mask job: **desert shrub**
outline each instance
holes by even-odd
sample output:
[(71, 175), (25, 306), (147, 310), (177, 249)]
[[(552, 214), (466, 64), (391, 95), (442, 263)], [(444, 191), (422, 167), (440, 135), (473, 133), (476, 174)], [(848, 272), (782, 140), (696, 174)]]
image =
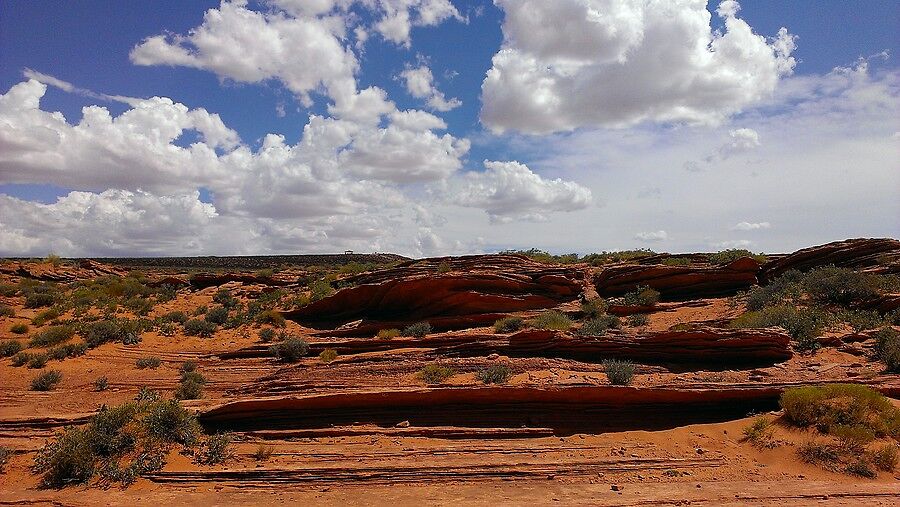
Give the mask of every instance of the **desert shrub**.
[(334, 290), (328, 282), (324, 279), (319, 279), (310, 284), (310, 300), (314, 302), (325, 298), (333, 294)]
[(420, 322), (409, 325), (405, 328), (402, 333), (403, 336), (408, 337), (422, 338), (431, 332), (432, 329), (430, 323), (426, 322)]
[(197, 462), (204, 465), (214, 465), (223, 463), (234, 454), (231, 449), (232, 437), (229, 433), (218, 433), (208, 437), (202, 444), (197, 454)]
[(266, 310), (259, 313), (256, 317), (256, 321), (261, 324), (267, 324), (276, 326), (280, 327), (284, 327), (285, 323), (285, 319), (282, 314), (274, 310)]
[(213, 295), (212, 301), (217, 303), (226, 308), (231, 308), (236, 307), (240, 302), (233, 296), (229, 290), (225, 289), (221, 289)]
[(12, 356), (20, 352), (23, 347), (21, 342), (16, 340), (5, 340), (0, 343), (0, 357), (4, 357), (3, 358)]
[(196, 371), (197, 367), (196, 362), (188, 360), (182, 363), (182, 364), (179, 368), (180, 373), (184, 374), (187, 373)]
[(121, 342), (127, 344), (136, 343), (139, 339), (140, 326), (138, 322), (134, 321), (110, 319), (105, 319), (88, 324), (82, 332), (86, 342), (90, 348), (95, 348), (106, 343), (113, 342)]
[(509, 316), (510, 317), (505, 317), (498, 320), (493, 325), (495, 333), (511, 333), (520, 330), (524, 325), (524, 321), (521, 317)]
[(158, 368), (161, 364), (161, 358), (153, 356), (145, 357), (138, 358), (135, 362), (135, 366), (139, 369), (154, 369)]
[(476, 372), (476, 379), (485, 384), (503, 384), (507, 382), (511, 376), (511, 372), (507, 366), (503, 365), (493, 365), (481, 369)]
[(296, 337), (290, 336), (283, 341), (273, 345), (269, 349), (272, 356), (282, 362), (295, 363), (308, 354), (309, 347), (306, 341)]
[(377, 334), (377, 338), (382, 339), (391, 339), (400, 336), (401, 332), (400, 330), (395, 328), (385, 329), (380, 330)]
[(274, 340), (276, 334), (274, 329), (270, 328), (263, 328), (259, 330), (258, 335), (260, 341), (265, 342), (270, 342)]
[(877, 474), (870, 463), (865, 458), (858, 458), (847, 464), (845, 468), (845, 472), (851, 475), (868, 478), (873, 478), (877, 476)]
[(5, 473), (5, 468), (13, 454), (13, 451), (7, 447), (3, 446), (0, 446), (0, 474)]
[(667, 257), (660, 262), (664, 265), (671, 266), (689, 266), (692, 262), (690, 258), (684, 257)]
[(871, 452), (871, 459), (874, 465), (880, 470), (890, 472), (894, 471), (898, 464), (898, 454), (897, 445), (893, 443), (888, 443), (879, 447)]
[(15, 367), (19, 367), (23, 366), (29, 362), (32, 356), (30, 353), (22, 351), (23, 352), (19, 352), (12, 356), (11, 365)]
[(621, 325), (621, 321), (617, 316), (605, 314), (601, 316), (584, 322), (578, 330), (578, 334), (584, 336), (603, 336), (611, 328), (619, 328)]
[(707, 255), (708, 262), (719, 265), (726, 264), (745, 257), (749, 257), (754, 259), (761, 263), (765, 262), (767, 260), (765, 254), (754, 254), (748, 250), (744, 249), (728, 249)]
[(87, 344), (83, 342), (71, 343), (58, 346), (47, 351), (47, 354), (50, 359), (57, 360), (62, 360), (71, 357), (77, 357), (85, 354), (88, 349)]
[(448, 262), (444, 261), (442, 261), (437, 267), (437, 272), (441, 274), (448, 273), (451, 271), (451, 266)]
[(94, 390), (99, 392), (106, 391), (109, 386), (109, 382), (107, 376), (103, 376), (96, 378), (93, 384)]
[(207, 311), (207, 306), (205, 305), (201, 305), (194, 309), (192, 313), (193, 316), (198, 317), (204, 315)]
[(633, 379), (635, 368), (635, 364), (629, 361), (611, 359), (609, 360), (604, 360), (602, 363), (604, 370), (610, 383), (614, 385), (629, 385)]
[(417, 373), (417, 378), (427, 384), (440, 384), (455, 374), (454, 370), (448, 367), (435, 364), (428, 364)]
[(886, 364), (888, 371), (895, 372), (900, 372), (900, 332), (897, 331), (890, 327), (885, 327), (874, 333), (875, 343), (875, 356)]
[(169, 442), (191, 445), (195, 443), (199, 432), (199, 426), (195, 417), (176, 400), (161, 400), (150, 404), (142, 422), (150, 436)]
[(60, 488), (70, 485), (86, 483), (94, 476), (97, 460), (91, 448), (89, 436), (86, 429), (75, 427), (69, 427), (56, 434), (53, 440), (47, 443), (38, 453), (35, 459), (34, 472), (42, 474), (42, 486)]
[(0, 304), (0, 317), (15, 317), (15, 311), (11, 306), (3, 304)]
[(325, 363), (329, 363), (335, 360), (339, 356), (336, 350), (329, 348), (322, 351), (319, 355), (320, 360)]
[(31, 369), (39, 369), (44, 368), (49, 358), (47, 354), (43, 353), (36, 354), (32, 354), (29, 359), (27, 367)]
[(858, 272), (850, 269), (828, 266), (815, 269), (805, 274), (801, 282), (802, 287), (813, 299), (822, 303), (828, 303), (842, 305), (848, 305), (852, 303), (865, 300), (875, 296), (879, 293), (879, 281), (876, 275)]
[(56, 370), (49, 370), (41, 373), (32, 379), (30, 387), (34, 391), (48, 391), (53, 390), (62, 378), (62, 374)]
[(166, 321), (159, 324), (157, 330), (159, 335), (169, 337), (173, 336), (177, 333), (178, 327), (176, 323)]
[(900, 439), (900, 409), (896, 408), (881, 394), (867, 386), (855, 384), (826, 384), (818, 386), (808, 386), (786, 389), (781, 397), (780, 403), (788, 420), (795, 425), (803, 427), (814, 426), (824, 433), (839, 432), (841, 427), (856, 427), (864, 429), (876, 436), (890, 436)]
[(56, 303), (56, 296), (54, 293), (46, 292), (34, 292), (27, 294), (24, 306), (27, 308), (32, 308), (49, 307)]
[(189, 336), (210, 337), (215, 333), (217, 326), (215, 323), (204, 320), (196, 319), (190, 319), (184, 323), (184, 333)]
[(61, 316), (61, 312), (56, 308), (49, 308), (40, 312), (32, 319), (32, 323), (36, 326), (42, 326), (46, 323), (57, 319)]
[(537, 329), (549, 329), (566, 331), (570, 329), (573, 323), (569, 317), (563, 313), (555, 310), (551, 310), (543, 312), (529, 321), (529, 325)]
[(228, 319), (228, 309), (222, 306), (218, 306), (208, 310), (204, 318), (206, 322), (220, 325), (225, 324)]
[(775, 446), (773, 437), (774, 433), (771, 421), (768, 417), (762, 416), (758, 416), (746, 427), (743, 430), (744, 439), (756, 447), (763, 448), (770, 448)]
[(633, 327), (640, 327), (645, 326), (649, 324), (649, 318), (648, 314), (640, 313), (636, 314), (633, 314), (628, 317), (628, 324)]
[(607, 311), (608, 305), (606, 301), (601, 298), (596, 298), (588, 301), (583, 301), (581, 304), (581, 308), (584, 318), (590, 319), (598, 317)]
[(159, 401), (161, 398), (160, 394), (156, 391), (145, 386), (142, 386), (133, 400), (140, 402), (152, 402)]
[(800, 299), (802, 295), (802, 290), (799, 283), (804, 274), (796, 270), (789, 270), (765, 285), (751, 288), (747, 294), (747, 308), (750, 310), (759, 310), (767, 306), (782, 305), (791, 303)]
[(29, 341), (29, 346), (34, 347), (46, 347), (55, 345), (70, 340), (74, 335), (75, 330), (70, 326), (54, 326), (34, 334)]
[(12, 284), (4, 283), (0, 283), (0, 296), (9, 297), (14, 297), (19, 291), (18, 287)]
[(652, 306), (658, 303), (660, 298), (660, 293), (654, 289), (647, 286), (638, 286), (635, 290), (628, 292), (623, 296), (623, 300), (626, 305), (633, 306)]
[(803, 444), (798, 448), (797, 452), (802, 461), (811, 464), (822, 465), (830, 469), (834, 469), (835, 465), (840, 461), (841, 457), (840, 449), (834, 445), (818, 442), (811, 441)]
[(18, 323), (11, 326), (10, 331), (15, 334), (19, 334), (19, 335), (27, 333), (29, 329), (29, 325), (22, 323)]
[(124, 301), (123, 306), (137, 315), (147, 315), (153, 308), (154, 304), (154, 300), (144, 297), (133, 297)]
[(187, 400), (200, 399), (202, 396), (202, 390), (207, 380), (203, 375), (193, 369), (185, 369), (190, 367), (188, 361), (182, 365), (182, 373), (179, 385), (174, 394), (175, 398), (181, 400)]
[(182, 311), (173, 311), (169, 312), (162, 316), (162, 320), (169, 322), (175, 323), (182, 324), (188, 320), (188, 316)]
[(269, 460), (274, 453), (275, 448), (271, 445), (267, 444), (259, 444), (256, 450), (253, 455), (253, 458), (257, 461), (265, 461)]
[(884, 324), (884, 318), (878, 312), (870, 310), (844, 310), (837, 314), (838, 318), (843, 321), (848, 323), (855, 333), (859, 333), (866, 330), (877, 328)]
[(731, 322), (729, 327), (738, 328), (758, 328), (776, 326), (782, 327), (793, 339), (796, 348), (801, 351), (815, 350), (820, 346), (817, 339), (822, 333), (828, 322), (828, 314), (816, 308), (798, 308), (790, 306), (771, 306), (758, 311), (748, 311)]

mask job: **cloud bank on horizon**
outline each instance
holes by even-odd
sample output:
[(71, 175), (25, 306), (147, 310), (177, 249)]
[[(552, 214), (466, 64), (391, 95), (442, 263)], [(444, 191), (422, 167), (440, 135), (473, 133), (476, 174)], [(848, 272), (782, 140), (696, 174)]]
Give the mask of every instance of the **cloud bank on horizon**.
[[(249, 254), (343, 251), (391, 251), (416, 256), (528, 248), (584, 252), (634, 247), (676, 251), (733, 247), (784, 250), (844, 237), (900, 235), (899, 74), (886, 53), (849, 63), (837, 62), (829, 72), (804, 73), (795, 53), (802, 40), (785, 28), (761, 35), (741, 16), (741, 6), (733, 0), (712, 5), (696, 0), (501, 0), (466, 10), (449, 0), (226, 0), (202, 13), (199, 23), (181, 32), (138, 33), (122, 52), (128, 68), (148, 68), (161, 75), (179, 68), (217, 77), (221, 87), (257, 87), (262, 94), (285, 91), (305, 119), (288, 132), (272, 131), (257, 139), (242, 139), (242, 120), (222, 117), (212, 103), (184, 103), (168, 96), (132, 97), (129, 90), (92, 90), (66, 80), (65, 69), (22, 68), (0, 98), (0, 255), (146, 255)], [(481, 75), (480, 96), (446, 91), (463, 69), (435, 73), (443, 52), (422, 53), (441, 29), (465, 32), (486, 9), (495, 9), (502, 40)], [(76, 120), (45, 104), (52, 92), (86, 101)], [(58, 198), (44, 203), (22, 191), (36, 184), (62, 189)], [(392, 64), (373, 71), (369, 62), (373, 51)], [(284, 116), (284, 112), (246, 108), (245, 115)], [(0, 17), (10, 20), (17, 14), (8, 5)]]

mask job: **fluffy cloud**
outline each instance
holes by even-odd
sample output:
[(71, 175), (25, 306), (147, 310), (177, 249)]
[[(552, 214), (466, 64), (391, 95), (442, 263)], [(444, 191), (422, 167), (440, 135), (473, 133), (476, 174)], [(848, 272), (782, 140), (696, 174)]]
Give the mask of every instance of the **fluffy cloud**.
[(426, 104), (429, 109), (443, 112), (451, 110), (463, 104), (458, 98), (447, 99), (442, 92), (437, 89), (433, 82), (433, 76), (431, 71), (426, 65), (422, 65), (417, 68), (410, 68), (403, 71), (400, 76), (404, 81), (408, 92), (414, 97), (426, 100)]
[(772, 226), (769, 222), (749, 222), (743, 221), (735, 225), (731, 230), (744, 231), (748, 231), (768, 229)]
[(713, 152), (698, 161), (693, 160), (685, 162), (684, 167), (687, 171), (698, 172), (705, 170), (710, 167), (725, 161), (735, 156), (749, 152), (761, 146), (759, 135), (755, 130), (747, 128), (737, 128), (729, 131), (727, 140)]
[(590, 190), (576, 183), (558, 179), (548, 180), (531, 171), (526, 165), (515, 162), (484, 161), (486, 171), (482, 172), (469, 172), (454, 182), (448, 198), (452, 202), (464, 206), (481, 208), (485, 210), (493, 223), (503, 223), (517, 220), (546, 221), (545, 213), (557, 211), (574, 211), (584, 209), (591, 203), (592, 197)]
[(668, 239), (668, 233), (664, 230), (656, 230), (658, 231), (640, 232), (634, 235), (634, 239), (643, 242), (660, 242)]
[(746, 22), (737, 17), (738, 3), (731, 0), (723, 1), (716, 13), (724, 21), (724, 32), (713, 31), (705, 0), (560, 0), (552, 3), (539, 0), (497, 0), (506, 15), (503, 24), (504, 40), (482, 85), (482, 121), (495, 132), (514, 130), (534, 134), (570, 130), (587, 126), (629, 126), (643, 121), (666, 122), (715, 123), (772, 95), (780, 78), (791, 73), (796, 62), (790, 55), (794, 48), (794, 38), (783, 28), (772, 40), (756, 34)]
[(375, 24), (374, 29), (386, 39), (394, 43), (408, 48), (410, 44), (410, 31), (413, 26), (434, 26), (448, 19), (453, 18), (462, 21), (462, 17), (449, 0), (377, 0), (375, 4), (382, 13), (381, 19)]

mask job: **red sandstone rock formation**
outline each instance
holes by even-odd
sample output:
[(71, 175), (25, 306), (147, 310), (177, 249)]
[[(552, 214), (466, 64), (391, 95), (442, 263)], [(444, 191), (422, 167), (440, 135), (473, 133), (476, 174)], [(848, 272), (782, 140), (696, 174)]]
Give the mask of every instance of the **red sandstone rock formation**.
[(746, 289), (757, 282), (756, 274), (760, 264), (752, 258), (742, 258), (723, 266), (671, 266), (659, 264), (649, 266), (628, 264), (616, 265), (604, 268), (594, 275), (593, 281), (598, 293), (605, 297), (622, 295), (640, 286), (648, 286), (660, 292), (663, 299), (692, 299), (733, 294), (740, 290)]
[(774, 278), (791, 269), (807, 271), (817, 267), (829, 265), (858, 269), (865, 269), (880, 273), (900, 273), (900, 240), (886, 238), (868, 239), (867, 237), (834, 242), (823, 245), (802, 249), (789, 255), (765, 263), (760, 270), (760, 280), (765, 282)]

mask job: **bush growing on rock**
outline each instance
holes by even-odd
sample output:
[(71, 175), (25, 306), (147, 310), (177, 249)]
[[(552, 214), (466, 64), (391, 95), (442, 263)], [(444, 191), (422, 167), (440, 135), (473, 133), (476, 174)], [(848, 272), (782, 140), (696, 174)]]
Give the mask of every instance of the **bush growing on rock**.
[(94, 390), (99, 392), (106, 391), (109, 386), (108, 377), (104, 376), (96, 378), (93, 384)]
[(505, 384), (509, 379), (511, 375), (511, 372), (507, 366), (503, 365), (492, 365), (476, 371), (476, 379), (485, 384)]
[(319, 355), (320, 360), (325, 363), (329, 363), (335, 360), (339, 356), (336, 350), (329, 348), (322, 351)]
[(828, 266), (815, 269), (805, 274), (802, 279), (801, 284), (804, 290), (815, 300), (821, 303), (829, 303), (841, 305), (846, 305), (871, 298), (879, 294), (879, 278), (875, 275), (855, 271), (850, 269)]
[(286, 338), (281, 342), (271, 346), (269, 350), (271, 355), (281, 362), (295, 363), (308, 354), (309, 348), (307, 342), (299, 338), (291, 336)]
[(62, 374), (56, 370), (49, 370), (41, 373), (32, 380), (30, 386), (32, 391), (49, 391), (54, 389), (58, 385), (62, 378)]
[(23, 347), (20, 341), (14, 340), (7, 340), (0, 342), (0, 357), (6, 358), (7, 357), (13, 356), (21, 351)]
[(655, 306), (660, 300), (660, 292), (647, 286), (639, 286), (634, 290), (623, 295), (623, 301), (625, 305), (634, 306)]
[(22, 323), (18, 323), (11, 326), (10, 330), (13, 334), (17, 334), (19, 335), (27, 333), (29, 329), (29, 325)]
[(607, 314), (587, 321), (577, 330), (578, 334), (584, 336), (592, 336), (596, 337), (605, 335), (610, 328), (614, 328), (618, 329), (621, 325), (620, 319), (616, 316)]
[(884, 327), (875, 333), (875, 346), (874, 348), (876, 357), (885, 363), (888, 371), (895, 372), (900, 372), (900, 332), (897, 331), (890, 327)]
[(629, 385), (633, 379), (635, 368), (634, 362), (612, 359), (610, 360), (604, 360), (602, 363), (604, 370), (610, 383), (614, 385)]
[(581, 304), (581, 308), (584, 318), (596, 318), (602, 315), (607, 311), (608, 305), (604, 299), (600, 298), (596, 298), (588, 301), (583, 301)]
[(566, 331), (572, 327), (573, 322), (569, 317), (561, 312), (554, 310), (550, 310), (542, 313), (530, 320), (528, 324), (537, 329), (548, 329)]
[(196, 319), (190, 319), (184, 323), (184, 333), (189, 336), (210, 337), (215, 333), (217, 326), (215, 323), (204, 320)]
[(727, 249), (715, 253), (709, 254), (707, 258), (709, 263), (721, 265), (730, 263), (741, 258), (749, 257), (754, 259), (761, 263), (765, 263), (767, 259), (764, 254), (754, 254), (748, 250), (744, 249)]
[(46, 347), (55, 345), (70, 340), (74, 335), (74, 329), (70, 326), (54, 326), (34, 334), (30, 340), (29, 346), (34, 347)]
[(183, 400), (201, 399), (202, 395), (202, 391), (203, 387), (207, 381), (203, 375), (196, 371), (196, 365), (191, 362), (185, 362), (181, 368), (181, 377), (179, 385), (174, 394), (176, 399)]
[(828, 315), (824, 312), (815, 308), (797, 308), (790, 306), (775, 306), (756, 311), (749, 311), (730, 322), (730, 328), (759, 328), (776, 326), (781, 327), (790, 334), (794, 341), (795, 347), (800, 351), (809, 351), (817, 349), (820, 345), (817, 339), (822, 333), (828, 322)]
[(511, 333), (519, 330), (525, 325), (524, 321), (521, 317), (512, 316), (508, 317), (505, 317), (498, 320), (493, 325), (495, 333)]
[(436, 364), (428, 364), (417, 373), (418, 379), (428, 384), (440, 384), (455, 374), (454, 370), (448, 367)]
[(265, 444), (259, 444), (253, 456), (256, 461), (265, 461), (269, 460), (274, 453), (275, 448), (271, 445)]
[(432, 330), (430, 323), (426, 322), (418, 322), (404, 328), (402, 335), (408, 337), (422, 338), (429, 334)]
[(380, 330), (377, 334), (377, 338), (382, 339), (391, 339), (400, 336), (401, 332), (400, 330), (395, 328), (385, 329)]

